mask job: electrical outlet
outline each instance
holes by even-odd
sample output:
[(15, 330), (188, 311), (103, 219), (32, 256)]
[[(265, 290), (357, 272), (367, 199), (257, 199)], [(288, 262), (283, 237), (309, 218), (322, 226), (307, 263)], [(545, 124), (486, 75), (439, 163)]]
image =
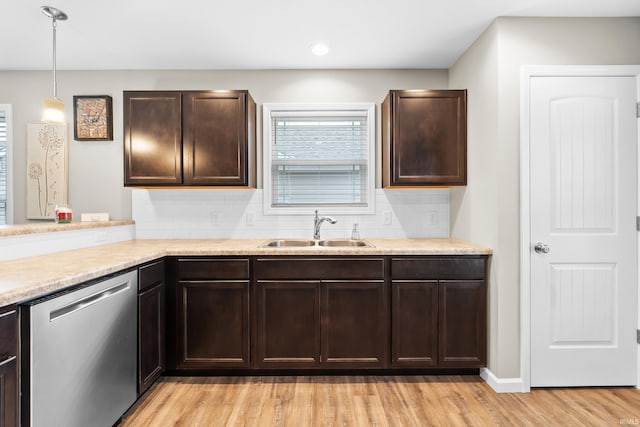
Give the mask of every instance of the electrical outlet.
[(384, 212), (383, 213), (383, 225), (391, 225), (392, 223), (392, 212), (390, 211), (386, 211)]
[(219, 211), (215, 210), (214, 210), (210, 212), (210, 221), (211, 225), (215, 226), (219, 225), (220, 215)]
[(438, 222), (438, 212), (436, 211), (429, 211), (427, 217), (429, 226), (430, 225), (436, 225)]
[(246, 225), (249, 226), (255, 226), (256, 216), (255, 212), (251, 211), (247, 211), (246, 214)]

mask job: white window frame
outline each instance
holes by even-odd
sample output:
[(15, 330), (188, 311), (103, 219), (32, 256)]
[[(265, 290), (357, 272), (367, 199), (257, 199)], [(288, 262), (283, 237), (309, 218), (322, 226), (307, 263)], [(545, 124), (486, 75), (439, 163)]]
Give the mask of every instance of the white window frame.
[(13, 129), (12, 106), (11, 104), (0, 104), (0, 110), (4, 112), (6, 119), (7, 139), (6, 143), (7, 147), (6, 159), (7, 163), (7, 190), (6, 197), (7, 195), (6, 208), (6, 224), (10, 225), (14, 223), (13, 214), (13, 163), (12, 159), (13, 153)]
[(272, 138), (273, 134), (272, 121), (272, 112), (314, 112), (335, 111), (339, 112), (356, 111), (365, 112), (367, 117), (368, 147), (367, 204), (363, 206), (334, 205), (324, 206), (319, 202), (318, 207), (332, 214), (359, 215), (366, 214), (375, 214), (375, 177), (376, 171), (375, 158), (376, 154), (375, 149), (375, 103), (264, 103), (263, 108), (263, 191), (263, 206), (265, 215), (287, 214), (294, 215), (307, 215), (313, 210), (313, 206), (272, 206), (272, 169), (271, 165), (272, 155)]

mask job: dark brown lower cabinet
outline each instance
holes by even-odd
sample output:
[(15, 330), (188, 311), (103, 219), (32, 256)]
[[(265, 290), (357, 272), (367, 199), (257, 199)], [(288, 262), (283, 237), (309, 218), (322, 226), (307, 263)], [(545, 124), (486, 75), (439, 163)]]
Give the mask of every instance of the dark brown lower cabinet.
[(15, 307), (0, 309), (0, 426), (5, 427), (11, 427), (18, 426), (18, 396), (17, 347), (18, 343), (17, 339), (18, 333), (17, 312)]
[(273, 370), (336, 369), (428, 369), (433, 368), (462, 369), (483, 367), (486, 363), (486, 256), (319, 256), (258, 256), (249, 258), (202, 257), (172, 259), (167, 270), (169, 274), (167, 316), (169, 371), (215, 371), (228, 368)]
[(386, 287), (384, 281), (330, 281), (322, 283), (322, 347), (321, 362), (325, 367), (346, 368), (382, 368), (386, 366), (388, 341), (387, 340), (387, 308)]
[(162, 260), (140, 267), (139, 271), (138, 314), (138, 395), (143, 394), (157, 379), (165, 369), (166, 330), (165, 325), (165, 274), (164, 261)]
[(17, 397), (18, 393), (17, 376), (17, 360), (15, 356), (0, 362), (0, 425), (9, 427), (18, 426), (17, 417)]
[(211, 259), (187, 259), (177, 260), (178, 279), (176, 289), (176, 332), (177, 340), (176, 368), (198, 370), (229, 368), (249, 368), (249, 259)]
[(486, 281), (460, 281), (447, 280), (439, 282), (439, 367), (482, 367), (486, 365)]
[(417, 367), (435, 367), (438, 363), (438, 281), (395, 281), (391, 282), (392, 296), (391, 320), (392, 328), (391, 363), (392, 367), (412, 368)]
[(320, 364), (320, 281), (257, 281), (255, 288), (256, 295), (257, 333), (257, 342), (255, 346), (257, 367), (262, 368), (281, 368), (285, 367), (308, 368), (317, 368)]
[(254, 367), (261, 368), (294, 369), (333, 368), (351, 369), (356, 368), (383, 368), (387, 366), (388, 328), (388, 301), (383, 258), (297, 258), (275, 257), (256, 259), (254, 272), (257, 279), (254, 283), (256, 316), (253, 323), (255, 327), (253, 352), (255, 360)]
[(248, 304), (249, 281), (236, 282), (230, 281), (205, 281), (203, 282), (180, 283), (178, 287), (179, 295), (179, 323), (181, 339), (178, 346), (180, 350), (178, 368), (206, 369), (232, 367), (249, 367)]
[(401, 368), (478, 368), (486, 366), (486, 330), (487, 326), (486, 311), (486, 278), (487, 256), (419, 256), (391, 258), (391, 366)]
[(387, 344), (387, 312), (384, 281), (375, 282), (341, 281), (256, 281), (257, 339), (256, 348), (257, 368), (357, 368), (380, 367), (386, 366)]

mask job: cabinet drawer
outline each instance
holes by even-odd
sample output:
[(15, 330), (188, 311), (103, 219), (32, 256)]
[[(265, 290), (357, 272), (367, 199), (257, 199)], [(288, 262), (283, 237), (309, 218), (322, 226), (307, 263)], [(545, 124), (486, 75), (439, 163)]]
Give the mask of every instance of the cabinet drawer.
[(291, 280), (302, 279), (320, 280), (327, 279), (348, 279), (367, 280), (384, 279), (384, 258), (318, 258), (308, 259), (280, 257), (276, 259), (256, 259), (255, 274), (258, 279), (287, 279)]
[(144, 266), (139, 269), (139, 276), (138, 287), (139, 291), (143, 291), (147, 289), (157, 285), (163, 282), (165, 276), (164, 263), (163, 259), (154, 263)]
[(0, 363), (11, 357), (16, 356), (17, 352), (17, 312), (15, 309), (11, 309), (0, 314)]
[(204, 258), (200, 259), (178, 259), (178, 280), (204, 280), (227, 279), (249, 279), (249, 259), (213, 259)]
[(486, 257), (482, 256), (453, 256), (451, 257), (426, 257), (404, 258), (392, 258), (391, 263), (391, 277), (395, 280), (414, 280), (421, 279), (450, 280), (454, 279), (461, 280), (481, 280), (485, 278), (485, 269)]

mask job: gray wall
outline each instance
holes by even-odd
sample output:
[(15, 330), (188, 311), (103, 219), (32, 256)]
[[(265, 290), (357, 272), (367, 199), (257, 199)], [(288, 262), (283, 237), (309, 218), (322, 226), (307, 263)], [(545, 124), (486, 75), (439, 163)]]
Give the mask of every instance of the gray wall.
[[(66, 104), (67, 121), (71, 123), (73, 115), (72, 95), (109, 95), (113, 97), (114, 119), (114, 142), (73, 142), (73, 131), (70, 123), (69, 182), (69, 201), (76, 212), (109, 212), (113, 219), (131, 219), (131, 191), (123, 187), (122, 122), (122, 90), (183, 89), (248, 89), (258, 105), (258, 168), (261, 163), (261, 104), (267, 102), (373, 102), (379, 105), (389, 89), (434, 88), (448, 88), (448, 70), (301, 70), (257, 71), (58, 71), (58, 95)], [(25, 223), (26, 153), (26, 123), (39, 123), (43, 99), (51, 94), (51, 73), (39, 71), (0, 71), (0, 103), (13, 104), (14, 143), (13, 147), (14, 223)]]
[(640, 64), (640, 18), (498, 18), (486, 32), (465, 53), (450, 70), (450, 87), (469, 87), (470, 108), (469, 113), (469, 187), (451, 190), (451, 218), (452, 236), (488, 245), (494, 249), (491, 271), (489, 320), (490, 326), (490, 369), (499, 378), (520, 377), (520, 302), (519, 287), (520, 238), (519, 152), (520, 70), (523, 65), (561, 65)]

